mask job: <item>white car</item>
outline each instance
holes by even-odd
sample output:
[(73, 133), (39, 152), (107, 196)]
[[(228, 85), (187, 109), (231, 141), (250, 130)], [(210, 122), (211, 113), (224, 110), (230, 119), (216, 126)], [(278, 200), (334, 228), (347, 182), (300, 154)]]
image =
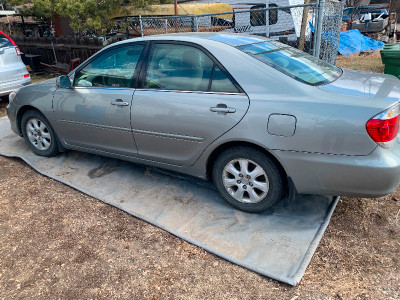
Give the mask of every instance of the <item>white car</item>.
[(31, 79), (26, 67), (21, 58), (21, 53), (18, 47), (12, 39), (7, 35), (0, 30), (0, 96), (8, 95), (11, 92), (31, 83)]

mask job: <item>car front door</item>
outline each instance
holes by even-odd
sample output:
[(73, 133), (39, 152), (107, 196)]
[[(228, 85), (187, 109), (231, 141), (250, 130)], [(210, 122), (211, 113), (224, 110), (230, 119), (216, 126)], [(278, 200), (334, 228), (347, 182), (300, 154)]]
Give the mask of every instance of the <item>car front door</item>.
[(131, 130), (130, 114), (135, 81), (137, 77), (138, 67), (145, 44), (125, 44), (111, 49), (102, 53), (75, 73), (72, 88), (58, 88), (54, 94), (53, 103), (54, 114), (60, 135), (71, 148), (86, 148), (126, 155), (137, 155), (137, 150)]
[(163, 42), (153, 42), (151, 51), (146, 66), (142, 69), (140, 87), (134, 92), (132, 111), (132, 127), (140, 158), (178, 165), (187, 166), (193, 164), (207, 147), (216, 139), (228, 131), (238, 123), (246, 112), (249, 104), (249, 99), (240, 87), (224, 68), (204, 49), (189, 43)]

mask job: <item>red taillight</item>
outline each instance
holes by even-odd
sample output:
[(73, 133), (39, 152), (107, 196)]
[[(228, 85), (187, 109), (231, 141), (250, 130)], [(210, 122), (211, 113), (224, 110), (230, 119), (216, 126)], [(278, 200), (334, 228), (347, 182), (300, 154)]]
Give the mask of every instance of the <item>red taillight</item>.
[(30, 74), (24, 74), (24, 78), (26, 78), (30, 77)]
[(384, 148), (389, 148), (391, 144), (387, 144), (392, 141), (397, 137), (399, 130), (399, 105), (395, 106), (375, 116), (368, 121), (366, 125), (366, 129), (369, 135), (372, 139), (374, 141)]
[(376, 142), (388, 142), (392, 140), (397, 137), (399, 126), (399, 116), (389, 119), (382, 120), (380, 119), (370, 119), (367, 123), (366, 128), (367, 126), (367, 131), (371, 138)]
[(19, 47), (16, 46), (15, 49), (18, 56), (22, 55), (21, 54)]

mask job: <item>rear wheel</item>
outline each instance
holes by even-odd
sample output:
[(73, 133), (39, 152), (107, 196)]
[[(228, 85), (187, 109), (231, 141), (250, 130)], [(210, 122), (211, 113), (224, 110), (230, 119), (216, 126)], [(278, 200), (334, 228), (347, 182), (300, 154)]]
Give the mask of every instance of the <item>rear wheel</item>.
[(50, 124), (47, 120), (42, 114), (37, 111), (29, 110), (22, 117), (21, 124), (21, 128), (25, 141), (28, 145), (32, 152), (36, 154), (36, 155), (49, 157), (54, 156), (58, 153), (58, 150), (56, 136)]
[(279, 169), (271, 159), (261, 152), (251, 148), (245, 147), (237, 147), (221, 153), (215, 162), (213, 169), (213, 180), (216, 187), (220, 194), (229, 204), (238, 209), (243, 211), (256, 213), (265, 211), (283, 198), (284, 194), (284, 182), (283, 177)]

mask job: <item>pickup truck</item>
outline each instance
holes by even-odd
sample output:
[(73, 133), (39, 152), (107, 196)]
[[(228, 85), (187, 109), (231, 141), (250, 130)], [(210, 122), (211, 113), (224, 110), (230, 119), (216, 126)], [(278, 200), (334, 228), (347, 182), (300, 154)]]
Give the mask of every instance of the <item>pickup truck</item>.
[(342, 20), (349, 23), (351, 29), (358, 29), (362, 33), (367, 34), (380, 33), (392, 37), (396, 30), (397, 17), (395, 11), (389, 15), (388, 10), (380, 6), (370, 5), (368, 6), (364, 6), (348, 7), (343, 10), (343, 16)]

